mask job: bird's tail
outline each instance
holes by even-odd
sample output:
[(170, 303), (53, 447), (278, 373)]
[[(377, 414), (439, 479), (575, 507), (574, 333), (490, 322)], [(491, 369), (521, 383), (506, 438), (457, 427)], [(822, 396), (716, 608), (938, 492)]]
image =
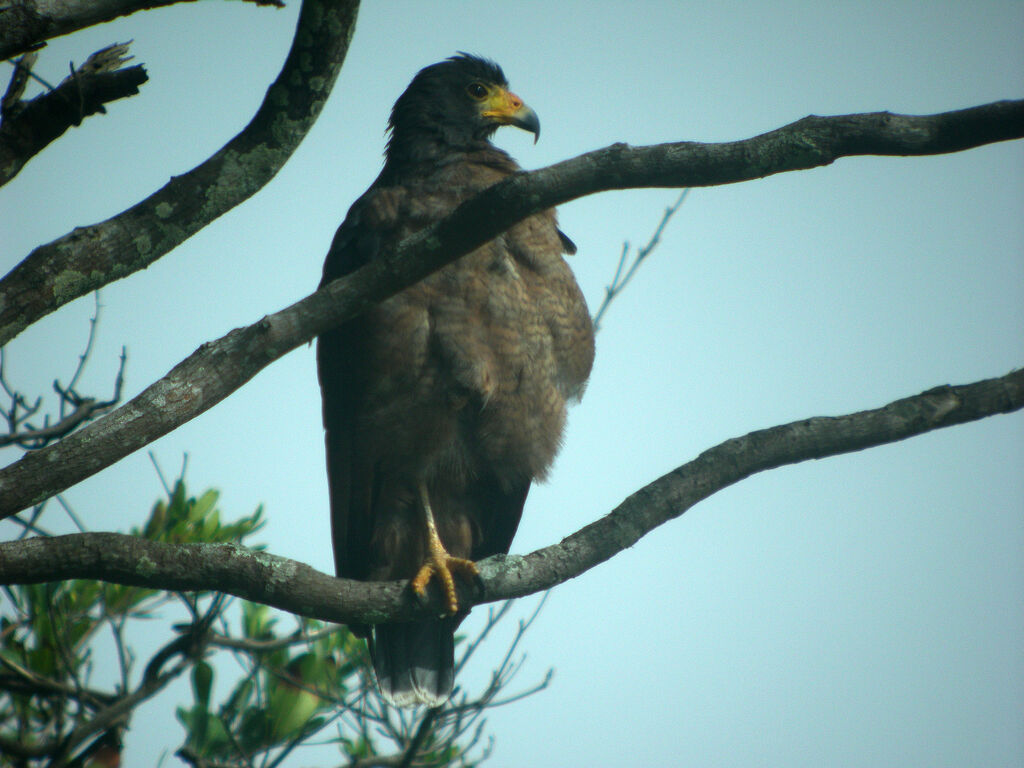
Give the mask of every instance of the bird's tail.
[(381, 694), (387, 702), (397, 707), (436, 706), (444, 703), (451, 695), (454, 679), (454, 634), (456, 623), (454, 617), (446, 619), (379, 625), (374, 628), (373, 641), (370, 646), (374, 669)]

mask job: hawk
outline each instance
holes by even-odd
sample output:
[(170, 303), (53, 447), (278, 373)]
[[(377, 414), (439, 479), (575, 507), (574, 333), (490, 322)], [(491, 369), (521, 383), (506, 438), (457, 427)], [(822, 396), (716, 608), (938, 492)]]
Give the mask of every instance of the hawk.
[[(509, 550), (532, 481), (544, 478), (560, 446), (568, 403), (581, 397), (594, 357), (593, 328), (584, 298), (563, 256), (576, 248), (558, 228), (553, 209), (523, 219), (500, 236), (319, 339), (317, 357), (322, 394), (334, 553), (338, 576), (362, 580), (411, 580), (412, 588), (423, 597), (432, 579), (444, 590), (447, 614), (413, 622), (350, 627), (367, 640), (383, 698), (397, 706), (438, 705), (450, 697), (454, 675), (454, 630), (469, 611), (458, 604), (454, 578), (476, 579), (475, 560)], [(462, 53), (421, 70), (392, 108), (383, 170), (373, 184), (352, 206), (334, 238), (324, 268), (321, 286), (393, 251), (406, 238), (448, 215), (462, 202), (521, 169), (511, 157), (488, 141), (499, 126), (512, 125), (539, 135), (539, 118), (509, 87), (501, 68), (489, 60)]]

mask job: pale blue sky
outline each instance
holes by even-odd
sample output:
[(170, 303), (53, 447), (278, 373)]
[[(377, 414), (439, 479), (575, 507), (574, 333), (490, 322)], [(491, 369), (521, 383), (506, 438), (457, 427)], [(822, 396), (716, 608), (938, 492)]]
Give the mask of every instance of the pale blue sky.
[[(490, 714), (495, 766), (959, 766), (1024, 764), (1024, 419), (1016, 413), (878, 449), (776, 470), (722, 492), (611, 561), (555, 590), (528, 638), (524, 684), (556, 668), (549, 691)], [(609, 3), (380, 3), (363, 8), (345, 68), (321, 118), (289, 164), (262, 192), (147, 270), (104, 289), (102, 327), (83, 391), (107, 392), (121, 344), (128, 346), (127, 395), (132, 396), (204, 342), (293, 302), (314, 289), (333, 230), (378, 171), (389, 107), (419, 68), (462, 49), (494, 57), (543, 122), (542, 140), (508, 129), (497, 138), (527, 169), (543, 166), (613, 142), (720, 141), (746, 138), (805, 116), (883, 110), (928, 114), (1024, 95), (1024, 3)], [(666, 232), (662, 245), (605, 318), (589, 391), (571, 416), (564, 449), (548, 484), (533, 490), (513, 551), (523, 553), (554, 542), (616, 506), (627, 494), (724, 439), (793, 419), (873, 408), (936, 385), (997, 376), (1024, 364), (1024, 144), (1016, 142), (933, 158), (851, 158), (822, 169), (693, 192)], [(42, 52), (38, 70), (55, 81), (101, 46), (128, 39), (151, 75), (140, 96), (113, 105), (51, 146), (0, 192), (0, 272), (6, 272), (36, 244), (113, 215), (210, 155), (246, 123), (285, 57), (299, 3), (281, 11), (208, 1), (142, 14), (55, 42)], [(229, 517), (266, 504), (269, 551), (331, 570), (319, 403), (312, 348), (291, 353), (221, 405), (151, 446), (170, 474), (188, 451), (190, 488), (219, 487)], [(591, 196), (561, 208), (561, 222), (580, 250), (571, 262), (593, 309), (610, 279), (623, 241), (644, 242), (676, 192), (650, 189)], [(90, 297), (54, 314), (9, 345), (8, 374), (26, 392), (46, 391), (81, 351), (92, 306)], [(143, 517), (161, 489), (143, 450), (65, 494), (95, 530), (126, 528)], [(129, 736), (126, 765), (150, 765), (156, 748), (180, 743), (169, 697), (143, 709)], [(499, 636), (460, 681), (480, 686), (505, 646)]]

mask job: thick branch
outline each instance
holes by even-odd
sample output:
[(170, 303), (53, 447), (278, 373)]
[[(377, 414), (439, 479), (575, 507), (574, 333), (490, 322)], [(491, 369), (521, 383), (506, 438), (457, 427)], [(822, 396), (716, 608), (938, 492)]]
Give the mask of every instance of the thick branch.
[[(556, 544), (523, 556), (498, 556), (481, 562), (484, 597), (461, 596), (463, 604), (490, 602), (532, 594), (571, 579), (636, 543), (642, 536), (718, 491), (759, 471), (890, 443), (938, 429), (1024, 408), (1024, 369), (1000, 377), (962, 386), (943, 386), (892, 403), (882, 408), (838, 417), (817, 417), (755, 432), (722, 443), (631, 495), (609, 514)], [(299, 614), (341, 623), (405, 620), (431, 612), (418, 604), (401, 582), (367, 583), (334, 578), (297, 562), (233, 545), (167, 545), (115, 533), (90, 533), (16, 541), (0, 545), (0, 584), (35, 583), (74, 578), (88, 578), (150, 588), (181, 591), (218, 590)], [(438, 594), (431, 610), (442, 608)]]
[[(3, 120), (0, 124), (0, 185), (5, 184), (17, 174), (31, 158), (71, 127), (79, 125), (85, 117), (104, 112), (106, 103), (137, 94), (140, 86), (148, 77), (142, 65), (120, 68), (131, 57), (127, 56), (127, 44), (115, 44), (95, 53), (56, 88), (37, 97), (26, 103), (5, 104)], [(26, 65), (19, 63), (19, 69)]]
[(578, 197), (600, 191), (632, 187), (701, 186), (730, 183), (830, 163), (839, 156), (858, 154), (921, 154), (947, 152), (1024, 135), (1024, 101), (1004, 102), (926, 117), (897, 116), (886, 113), (832, 117), (809, 117), (775, 131), (745, 141), (722, 144), (679, 143), (642, 148), (615, 145), (534, 172), (518, 174), (484, 191), (437, 224), (407, 239), (397, 250), (280, 311), (203, 346), (128, 403), (58, 443), (28, 455), (0, 472), (0, 520), (75, 484), (155, 440), (218, 403), (274, 360), (481, 245), (526, 216)]
[(355, 23), (358, 0), (304, 0), (293, 44), (285, 64), (249, 125), (205, 162), (170, 182), (141, 202), (105, 222), (78, 228), (51, 243), (36, 248), (0, 282), (0, 346), (43, 316), (86, 293), (146, 267), (230, 209), (252, 196), (278, 172), (312, 126), (329, 94), (345, 56)]
[[(28, 51), (42, 47), (47, 40), (142, 10), (170, 5), (182, 0), (19, 0), (19, 2), (7, 3), (0, 10), (0, 60), (6, 60)], [(283, 6), (279, 0), (256, 0), (257, 4)]]

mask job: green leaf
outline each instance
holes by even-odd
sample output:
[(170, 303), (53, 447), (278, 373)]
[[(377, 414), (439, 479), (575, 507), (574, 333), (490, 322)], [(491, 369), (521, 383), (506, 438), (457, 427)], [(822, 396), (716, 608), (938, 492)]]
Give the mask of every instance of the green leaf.
[(189, 516), (192, 520), (200, 520), (206, 517), (208, 513), (212, 510), (219, 497), (219, 491), (210, 488), (195, 501)]
[(276, 621), (272, 616), (269, 608), (264, 605), (243, 600), (243, 633), (246, 638), (253, 639), (266, 639), (273, 636), (272, 628)]
[(332, 689), (331, 684), (334, 678), (334, 659), (318, 656), (313, 653), (304, 653), (292, 659), (283, 670), (271, 676), (269, 686), (270, 693), (267, 710), (271, 728), (271, 735), (275, 742), (299, 737), (307, 727), (311, 726), (314, 715), (320, 710), (331, 706), (330, 699), (317, 694), (321, 690), (326, 693)]
[(213, 676), (213, 671), (211, 666), (204, 660), (200, 660), (193, 666), (192, 683), (194, 696), (196, 703), (204, 709), (208, 709)]
[(215, 509), (203, 522), (199, 538), (204, 541), (223, 541), (226, 537), (220, 534), (219, 512)]
[[(141, 534), (144, 538), (154, 540), (160, 539), (166, 533), (167, 519), (167, 506), (162, 500), (156, 502), (144, 527)], [(139, 535), (138, 529), (133, 528), (131, 532), (135, 535)]]
[(247, 677), (240, 681), (226, 703), (221, 708), (221, 718), (228, 723), (230, 727), (234, 727), (241, 713), (248, 710), (254, 690), (254, 683), (252, 677)]

